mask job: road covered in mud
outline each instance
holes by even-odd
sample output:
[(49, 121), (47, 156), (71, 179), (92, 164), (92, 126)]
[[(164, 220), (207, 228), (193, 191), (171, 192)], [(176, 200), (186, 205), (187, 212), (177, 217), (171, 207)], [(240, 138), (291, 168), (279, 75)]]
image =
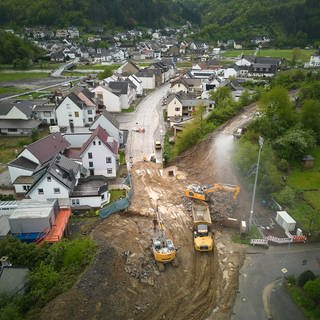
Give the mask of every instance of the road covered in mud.
[[(91, 235), (98, 245), (99, 251), (95, 260), (72, 289), (58, 297), (44, 308), (42, 314), (42, 319), (122, 319), (170, 319), (174, 320), (229, 319), (238, 285), (238, 274), (244, 258), (244, 246), (232, 243), (230, 235), (232, 231), (215, 226), (215, 248), (213, 253), (196, 253), (193, 248), (191, 214), (189, 208), (184, 205), (184, 190), (190, 183), (239, 183), (231, 167), (233, 143), (232, 131), (250, 119), (254, 111), (254, 105), (225, 126), (177, 159), (171, 167), (164, 169), (157, 163), (138, 161), (133, 164), (131, 171), (134, 193), (128, 212), (113, 215), (101, 222), (93, 231)], [(151, 249), (151, 240), (154, 235), (152, 220), (157, 202), (163, 219), (167, 236), (171, 238), (178, 249), (178, 266), (166, 265), (164, 273), (159, 271), (153, 259)], [(238, 217), (245, 217), (249, 211), (249, 194), (241, 192), (240, 201), (235, 214)]]

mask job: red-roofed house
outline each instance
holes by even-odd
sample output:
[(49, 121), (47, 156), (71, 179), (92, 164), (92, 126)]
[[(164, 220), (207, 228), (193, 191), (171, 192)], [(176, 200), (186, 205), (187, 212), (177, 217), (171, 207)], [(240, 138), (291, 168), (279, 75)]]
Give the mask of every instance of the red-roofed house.
[(116, 175), (119, 163), (118, 148), (118, 141), (109, 135), (106, 130), (99, 125), (94, 131), (90, 137), (81, 148), (80, 155), (82, 162), (83, 167), (88, 170), (89, 175), (102, 175), (108, 177), (115, 177)]

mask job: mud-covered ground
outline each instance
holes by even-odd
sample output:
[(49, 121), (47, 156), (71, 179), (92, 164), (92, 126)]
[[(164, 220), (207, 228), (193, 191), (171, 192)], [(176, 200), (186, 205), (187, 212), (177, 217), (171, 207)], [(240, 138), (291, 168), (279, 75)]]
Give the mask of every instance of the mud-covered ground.
[[(167, 319), (174, 320), (229, 319), (238, 284), (238, 271), (244, 259), (244, 247), (231, 242), (230, 233), (235, 232), (215, 226), (215, 249), (213, 253), (196, 253), (193, 248), (191, 215), (184, 203), (184, 190), (190, 183), (212, 183), (216, 182), (238, 184), (237, 179), (232, 170), (230, 160), (233, 145), (229, 131), (243, 124), (247, 119), (247, 114), (238, 117), (221, 131), (213, 135), (178, 159), (171, 167), (164, 169), (160, 165), (149, 162), (139, 162), (134, 164), (131, 170), (134, 193), (128, 212), (113, 215), (101, 222), (91, 233), (92, 238), (98, 243), (99, 252), (95, 260), (72, 289), (58, 297), (44, 308), (41, 315), (42, 319), (84, 319), (128, 320)], [(159, 271), (153, 260), (151, 250), (151, 240), (154, 235), (152, 219), (157, 203), (167, 232), (167, 237), (171, 238), (178, 249), (177, 255), (179, 266), (166, 265), (164, 273)], [(247, 218), (250, 205), (250, 194), (242, 190), (239, 199), (239, 204), (233, 213), (236, 218)]]

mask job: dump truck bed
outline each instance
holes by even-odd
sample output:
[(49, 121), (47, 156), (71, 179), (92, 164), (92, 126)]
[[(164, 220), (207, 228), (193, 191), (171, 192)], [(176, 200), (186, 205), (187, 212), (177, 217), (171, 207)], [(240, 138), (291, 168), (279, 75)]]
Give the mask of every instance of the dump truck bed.
[(211, 225), (211, 218), (209, 208), (205, 203), (203, 204), (194, 203), (192, 207), (193, 224), (195, 225), (202, 224)]

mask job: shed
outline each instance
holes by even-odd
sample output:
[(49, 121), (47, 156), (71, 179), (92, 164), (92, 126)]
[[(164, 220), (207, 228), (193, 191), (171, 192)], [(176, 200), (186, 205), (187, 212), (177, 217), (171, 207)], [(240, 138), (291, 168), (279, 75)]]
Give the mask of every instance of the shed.
[(42, 200), (44, 201), (25, 199), (27, 200), (22, 200), (9, 218), (9, 221), (11, 233), (17, 236), (22, 240), (28, 235), (28, 240), (32, 241), (38, 237), (40, 233), (44, 233), (48, 232), (51, 228), (55, 221), (55, 212), (56, 200), (51, 201), (47, 200)]
[(314, 159), (315, 161), (314, 157), (311, 156), (311, 155), (307, 155), (303, 157), (302, 160), (303, 164), (305, 168), (312, 168), (314, 163)]
[(276, 220), (277, 223), (286, 231), (294, 231), (296, 225), (296, 221), (285, 211), (277, 211)]

